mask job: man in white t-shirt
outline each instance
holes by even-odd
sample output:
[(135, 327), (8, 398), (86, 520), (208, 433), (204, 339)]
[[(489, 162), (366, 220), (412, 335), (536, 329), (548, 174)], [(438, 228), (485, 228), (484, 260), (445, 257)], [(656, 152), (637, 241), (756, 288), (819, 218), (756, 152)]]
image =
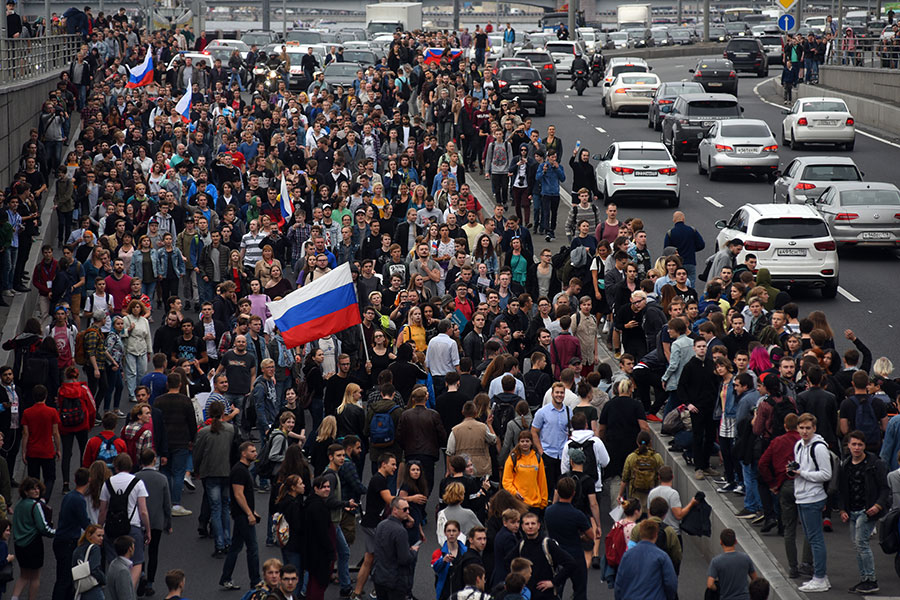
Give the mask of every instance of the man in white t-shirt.
[[(137, 588), (143, 566), (145, 545), (151, 542), (151, 530), (147, 502), (148, 492), (143, 482), (131, 474), (133, 463), (129, 455), (121, 452), (115, 458), (113, 464), (116, 472), (101, 489), (98, 524), (108, 527), (107, 519), (112, 493), (123, 493), (130, 487), (127, 510), (130, 522), (130, 531), (119, 535), (130, 535), (135, 541), (135, 549), (132, 558), (131, 575), (133, 585)], [(104, 542), (104, 549), (108, 563), (117, 558), (114, 546), (115, 538), (108, 530)]]
[(682, 507), (680, 496), (677, 490), (672, 487), (674, 475), (672, 468), (668, 465), (664, 465), (658, 470), (659, 481), (659, 485), (651, 490), (648, 496), (648, 505), (655, 497), (661, 497), (667, 501), (669, 510), (663, 519), (663, 522), (673, 528), (680, 538), (680, 522), (698, 502), (696, 498), (692, 498), (687, 506)]

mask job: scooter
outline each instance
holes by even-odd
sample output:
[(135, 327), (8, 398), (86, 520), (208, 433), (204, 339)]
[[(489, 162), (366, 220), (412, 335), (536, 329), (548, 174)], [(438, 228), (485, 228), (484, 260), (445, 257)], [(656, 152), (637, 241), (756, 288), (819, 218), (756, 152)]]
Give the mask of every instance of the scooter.
[(600, 52), (596, 52), (591, 59), (590, 72), (590, 78), (594, 87), (597, 87), (603, 77), (604, 67), (604, 60)]
[(579, 69), (574, 72), (573, 77), (574, 80), (573, 85), (577, 92), (578, 96), (582, 96), (584, 91), (584, 90), (588, 88), (588, 78), (587, 73), (583, 70)]

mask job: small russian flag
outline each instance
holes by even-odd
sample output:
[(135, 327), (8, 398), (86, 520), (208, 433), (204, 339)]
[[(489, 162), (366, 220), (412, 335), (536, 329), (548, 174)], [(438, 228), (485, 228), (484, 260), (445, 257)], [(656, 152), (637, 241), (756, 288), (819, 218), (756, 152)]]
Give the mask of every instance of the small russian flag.
[(129, 69), (129, 78), (125, 88), (137, 88), (149, 85), (153, 82), (154, 63), (152, 57), (152, 47), (148, 46), (144, 60), (141, 64)]
[(294, 208), (289, 193), (287, 182), (287, 169), (285, 169), (282, 174), (280, 204), (281, 214), (285, 222), (293, 215)]
[[(424, 52), (424, 61), (426, 64), (435, 63), (439, 63), (446, 49), (434, 47), (436, 48), (426, 48)], [(449, 51), (449, 57), (451, 62), (461, 55), (462, 50), (457, 48), (451, 48)]]
[(184, 94), (178, 102), (175, 109), (185, 123), (189, 123), (191, 121), (190, 116), (192, 97), (192, 85), (189, 84)]

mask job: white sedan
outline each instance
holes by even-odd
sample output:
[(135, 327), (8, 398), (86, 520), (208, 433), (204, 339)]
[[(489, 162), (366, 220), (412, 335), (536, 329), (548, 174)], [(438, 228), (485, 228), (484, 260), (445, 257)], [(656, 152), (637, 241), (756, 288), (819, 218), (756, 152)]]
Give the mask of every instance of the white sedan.
[(607, 203), (611, 201), (621, 202), (620, 198), (661, 198), (666, 199), (670, 208), (678, 207), (680, 200), (680, 183), (677, 166), (667, 148), (659, 142), (625, 141), (612, 143), (603, 155), (594, 155), (593, 159), (599, 161), (595, 171), (597, 186)]
[(843, 100), (839, 98), (819, 97), (798, 98), (790, 110), (784, 111), (782, 130), (782, 145), (796, 149), (807, 143), (820, 143), (841, 145), (847, 150), (853, 150), (855, 139), (855, 120)]
[(610, 85), (603, 88), (606, 95), (604, 105), (605, 111), (608, 116), (616, 116), (621, 112), (633, 112), (646, 113), (661, 82), (658, 76), (653, 73), (642, 73), (626, 72), (618, 74)]

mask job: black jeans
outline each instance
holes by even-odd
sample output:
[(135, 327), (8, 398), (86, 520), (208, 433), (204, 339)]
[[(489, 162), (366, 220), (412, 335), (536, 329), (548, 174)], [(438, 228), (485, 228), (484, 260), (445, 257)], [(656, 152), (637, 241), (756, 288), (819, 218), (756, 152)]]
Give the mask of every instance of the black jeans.
[(94, 369), (89, 363), (84, 369), (87, 379), (88, 387), (95, 399), (98, 405), (105, 401), (109, 385), (109, 370), (105, 365), (99, 369), (100, 377), (94, 377)]
[(555, 490), (557, 481), (559, 479), (561, 471), (561, 460), (559, 459), (550, 457), (545, 454), (541, 457), (544, 465), (548, 488), (548, 490)]
[(491, 174), (492, 191), (494, 195), (496, 204), (501, 205), (505, 207), (508, 203), (509, 197), (509, 175), (504, 173), (502, 174)]
[(700, 470), (709, 468), (710, 464), (709, 460), (716, 434), (716, 422), (712, 417), (712, 409), (706, 410), (701, 409), (698, 413), (690, 413), (692, 425), (693, 445), (693, 456), (695, 469)]
[(246, 515), (242, 514), (234, 517), (232, 531), (232, 543), (224, 564), (222, 573), (219, 581), (220, 585), (232, 579), (238, 556), (246, 543), (247, 546), (247, 564), (250, 582), (250, 587), (255, 587), (260, 581), (259, 552), (255, 526), (250, 524)]
[(56, 561), (56, 580), (53, 587), (52, 596), (52, 600), (73, 600), (75, 592), (71, 572), (74, 551), (77, 547), (77, 540), (67, 540), (55, 538), (52, 544), (53, 551)]
[(151, 529), (151, 540), (147, 550), (146, 559), (144, 565), (147, 584), (151, 584), (155, 581), (155, 576), (158, 565), (158, 559), (159, 545), (163, 534), (162, 530), (156, 529)]
[[(54, 458), (42, 459), (43, 458), (27, 457), (27, 476), (43, 480), (46, 490), (43, 498), (48, 499), (52, 496), (52, 490), (55, 483), (56, 463)], [(43, 478), (40, 477), (43, 472)]]
[[(661, 382), (659, 375), (654, 370), (647, 368), (637, 368), (633, 370), (632, 375), (636, 385), (637, 398), (641, 401), (646, 413), (651, 414), (656, 414), (666, 401), (667, 396)], [(656, 401), (651, 401), (651, 390), (652, 390)]]
[(542, 220), (541, 224), (544, 228), (546, 235), (555, 235), (555, 231), (557, 224), (557, 217), (560, 200), (559, 194), (555, 195), (542, 195)]
[(178, 289), (179, 279), (171, 279), (163, 278), (159, 283), (160, 292), (162, 297), (163, 305), (165, 307), (167, 302), (170, 297), (178, 295)]
[(67, 240), (71, 233), (73, 225), (73, 211), (64, 212), (58, 209), (57, 208), (58, 220), (58, 243), (61, 247)]
[(737, 464), (733, 452), (733, 447), (735, 438), (731, 438), (719, 436), (718, 440), (723, 462), (724, 472), (724, 476), (729, 484), (740, 482), (740, 465)]
[[(87, 443), (89, 431), (85, 430), (78, 432), (61, 434), (62, 450), (62, 460), (61, 469), (62, 479), (64, 483), (69, 483), (70, 467), (72, 456), (73, 441), (77, 440), (79, 449), (78, 458), (84, 455), (84, 450)], [(76, 469), (80, 466), (81, 462), (79, 459), (76, 464)]]
[(8, 465), (11, 465), (10, 470), (10, 477), (12, 478), (14, 469), (21, 443), (21, 428), (14, 429), (10, 429), (3, 431), (3, 445), (0, 451), (6, 459)]

